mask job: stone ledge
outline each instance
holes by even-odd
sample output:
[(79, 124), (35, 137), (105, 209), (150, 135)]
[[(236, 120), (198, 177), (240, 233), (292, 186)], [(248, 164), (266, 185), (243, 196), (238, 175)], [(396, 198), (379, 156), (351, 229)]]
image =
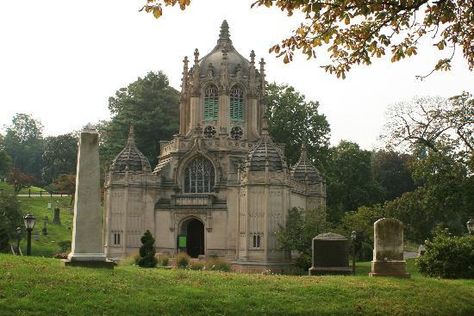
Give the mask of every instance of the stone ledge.
[(348, 267), (312, 267), (307, 271), (309, 271), (309, 275), (348, 275), (352, 274), (352, 268)]
[(116, 264), (112, 261), (108, 260), (102, 261), (73, 261), (66, 259), (62, 259), (64, 260), (61, 260), (62, 265), (66, 267), (77, 267), (98, 268), (102, 268), (113, 269)]

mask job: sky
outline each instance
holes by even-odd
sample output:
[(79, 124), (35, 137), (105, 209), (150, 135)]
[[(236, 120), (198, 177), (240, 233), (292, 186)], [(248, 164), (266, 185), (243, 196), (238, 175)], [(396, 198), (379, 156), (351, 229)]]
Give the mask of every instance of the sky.
[(447, 97), (459, 94), (463, 91), (474, 92), (474, 73), (470, 72), (461, 55), (456, 55), (451, 72), (436, 72), (423, 82), (414, 77), (429, 72), (439, 56), (429, 43), (423, 43), (417, 56), (397, 63), (390, 63), (389, 57), (377, 60), (371, 66), (355, 66), (344, 81), (321, 70), (322, 60), (308, 60), (303, 56), (297, 56), (294, 62), (286, 65), (267, 51), (270, 47), (289, 35), (300, 22), (297, 16), (289, 17), (277, 9), (249, 8), (253, 0), (193, 0), (190, 7), (183, 11), (178, 8), (165, 8), (164, 16), (157, 20), (150, 15), (138, 11), (146, 0), (88, 0), (74, 1), (52, 0), (0, 1), (0, 132), (9, 124), (15, 113), (28, 113), (43, 123), (45, 135), (57, 135), (80, 129), (87, 124), (110, 118), (107, 99), (121, 88), (152, 71), (163, 71), (168, 77), (172, 86), (179, 89), (184, 55), (192, 58), (194, 49), (198, 48), (202, 57), (215, 46), (222, 21), (227, 19), (234, 47), (246, 58), (253, 48), (258, 58), (265, 57), (267, 80), (292, 85), (310, 100), (320, 101), (320, 113), (326, 115), (331, 127), (331, 143), (335, 145), (342, 139), (357, 142), (364, 148), (371, 149), (378, 145), (378, 137), (382, 132), (387, 107), (394, 103), (411, 100), (415, 96), (436, 96)]

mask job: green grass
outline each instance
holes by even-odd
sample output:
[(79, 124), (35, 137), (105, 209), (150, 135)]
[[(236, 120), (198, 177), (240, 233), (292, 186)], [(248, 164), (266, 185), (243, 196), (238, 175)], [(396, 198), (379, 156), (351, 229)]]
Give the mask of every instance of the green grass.
[[(37, 219), (34, 230), (37, 234), (40, 240), (35, 240), (32, 236), (32, 255), (50, 257), (59, 252), (58, 242), (67, 240), (71, 241), (72, 229), (72, 207), (70, 204), (70, 197), (53, 197), (53, 200), (49, 197), (19, 197), (22, 212), (25, 213), (31, 212)], [(61, 225), (52, 224), (53, 216), (53, 209), (58, 201), (61, 211), (60, 215), (61, 221)], [(44, 223), (44, 219), (47, 215), (48, 219), (47, 228), (48, 235), (43, 235), (42, 230)], [(24, 238), (21, 242), (21, 246), (23, 253), (26, 253), (26, 239)], [(48, 203), (52, 203), (52, 208), (48, 210)]]
[(0, 315), (55, 315), (62, 314), (85, 315), (261, 315), (446, 315), (474, 315), (474, 280), (443, 280), (426, 278), (415, 275), (410, 279), (380, 278), (370, 278), (365, 273), (357, 276), (326, 276), (322, 277), (238, 274), (234, 273), (155, 269), (144, 269), (133, 266), (119, 266), (112, 270), (61, 267), (58, 260), (35, 257), (15, 257), (8, 255), (0, 255)]
[(22, 188), (19, 193), (20, 194), (28, 194), (30, 191), (33, 194), (39, 194), (41, 192), (46, 195), (48, 194), (46, 190), (42, 188), (34, 186), (32, 186), (28, 188)]

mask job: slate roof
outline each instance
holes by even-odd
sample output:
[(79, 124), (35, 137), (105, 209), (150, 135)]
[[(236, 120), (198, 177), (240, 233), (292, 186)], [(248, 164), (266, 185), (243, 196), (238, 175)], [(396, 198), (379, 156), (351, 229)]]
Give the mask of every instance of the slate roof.
[(268, 163), (268, 171), (282, 171), (286, 167), (286, 163), (281, 155), (279, 148), (273, 142), (271, 138), (268, 133), (266, 126), (262, 127), (262, 137), (254, 148), (251, 149), (249, 153), (247, 158), (246, 165), (249, 171), (264, 171)]
[(134, 172), (151, 172), (151, 167), (149, 162), (145, 156), (140, 152), (135, 143), (133, 125), (130, 128), (128, 139), (126, 145), (122, 151), (118, 154), (111, 164), (110, 171), (117, 173), (125, 172), (126, 170)]
[(313, 184), (321, 182), (321, 177), (319, 172), (314, 165), (313, 166), (307, 156), (306, 146), (303, 144), (301, 151), (300, 159), (292, 169), (291, 174), (292, 178), (297, 181), (302, 182), (307, 182), (305, 183)]
[(236, 50), (233, 46), (230, 38), (228, 22), (224, 20), (221, 26), (219, 38), (216, 45), (212, 51), (202, 58), (199, 62), (200, 72), (200, 76), (203, 77), (207, 76), (211, 64), (215, 74), (215, 75), (219, 75), (221, 72), (222, 65), (224, 61), (224, 56), (225, 56), (229, 71), (230, 74), (234, 74), (239, 67), (242, 75), (248, 75), (249, 72), (250, 62), (239, 53)]

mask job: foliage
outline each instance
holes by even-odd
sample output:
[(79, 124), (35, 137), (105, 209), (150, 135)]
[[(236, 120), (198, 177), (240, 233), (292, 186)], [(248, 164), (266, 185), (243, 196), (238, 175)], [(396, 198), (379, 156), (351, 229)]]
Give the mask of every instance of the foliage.
[(230, 272), (231, 270), (231, 266), (225, 261), (221, 259), (216, 258), (212, 258), (212, 259), (207, 260), (205, 264), (206, 269), (211, 271), (215, 271)]
[(76, 176), (73, 174), (62, 174), (52, 183), (51, 187), (54, 191), (55, 192), (59, 192), (71, 195), (73, 195), (75, 192)]
[(446, 278), (469, 278), (474, 279), (474, 236), (453, 236), (446, 232), (441, 230), (434, 237), (432, 241), (427, 240), (425, 243), (426, 252), (422, 256), (417, 259), (417, 265), (421, 273), (426, 276)]
[(98, 126), (101, 138), (100, 151), (102, 164), (108, 165), (123, 148), (126, 142), (130, 125), (134, 125), (135, 139), (137, 146), (149, 160), (152, 166), (156, 164), (160, 148), (160, 141), (169, 139), (178, 131), (179, 111), (179, 92), (170, 86), (168, 79), (162, 72), (150, 72), (143, 78), (139, 78), (134, 82), (116, 92), (114, 96), (109, 98), (109, 109), (112, 115), (111, 121), (103, 122)]
[(191, 261), (189, 264), (189, 269), (192, 270), (196, 270), (198, 271), (205, 270), (206, 264), (205, 266), (205, 262), (201, 261)]
[(304, 95), (301, 94), (291, 86), (272, 83), (266, 87), (265, 103), (267, 107), (267, 112), (270, 135), (279, 142), (285, 144), (285, 153), (288, 163), (293, 164), (298, 161), (301, 146), (305, 144), (307, 148), (309, 157), (317, 161), (318, 166), (321, 166), (326, 160), (329, 142), (329, 138), (330, 128), (326, 118), (323, 114), (318, 113), (319, 103), (314, 101), (307, 101)]
[(74, 174), (76, 169), (77, 159), (77, 152), (78, 148), (77, 143), (77, 137), (70, 133), (62, 135), (46, 137), (44, 140), (44, 150), (42, 155), (43, 163), (42, 178), (44, 183), (51, 183), (61, 175), (68, 174)]
[(23, 188), (27, 188), (31, 186), (34, 182), (34, 178), (30, 175), (23, 173), (20, 169), (14, 168), (12, 168), (8, 174), (7, 178), (7, 182), (14, 186), (14, 191), (17, 195)]
[(392, 150), (393, 151), (389, 151), (380, 150), (373, 153), (371, 160), (371, 165), (373, 177), (374, 179), (382, 189), (383, 200), (392, 200), (402, 195), (403, 193), (412, 191), (415, 189), (415, 185), (413, 181), (409, 164), (410, 164), (411, 156), (406, 154), (401, 154)]
[(20, 209), (20, 205), (15, 195), (3, 192), (4, 193), (0, 193), (0, 251), (9, 251), (10, 242), (16, 239), (16, 229), (18, 226), (22, 227), (22, 215)]
[(439, 151), (440, 147), (450, 146), (460, 159), (467, 161), (471, 157), (474, 150), (474, 100), (471, 94), (465, 92), (460, 95), (447, 99), (436, 97), (419, 97), (414, 99), (410, 102), (405, 102), (392, 105), (388, 113), (388, 122), (385, 126), (385, 133), (384, 138), (389, 145), (400, 148), (407, 148), (412, 150), (416, 150), (420, 148), (426, 148), (435, 151)]
[(355, 211), (345, 213), (341, 220), (339, 227), (344, 235), (349, 236), (353, 230), (356, 232), (356, 237), (355, 244), (356, 250), (359, 260), (370, 260), (372, 257), (373, 233), (373, 226), (374, 222), (383, 217), (385, 211), (382, 205), (378, 204), (370, 207), (360, 207)]
[(35, 183), (40, 183), (42, 166), (43, 139), (42, 132), (43, 127), (42, 124), (31, 116), (26, 114), (16, 114), (12, 119), (12, 124), (7, 127), (4, 139), (4, 147), (6, 152), (12, 159), (12, 167), (19, 170), (24, 174), (31, 175)]
[(184, 252), (181, 252), (177, 254), (175, 259), (176, 261), (176, 266), (179, 268), (187, 268), (189, 265), (191, 260), (188, 254)]
[(305, 270), (306, 270), (311, 266), (312, 244), (312, 239), (319, 234), (325, 231), (328, 226), (326, 219), (326, 214), (324, 210), (317, 209), (309, 210), (305, 210), (298, 208), (291, 208), (288, 211), (285, 227), (280, 227), (277, 233), (277, 239), (281, 249), (287, 251), (290, 255), (293, 250), (299, 251), (299, 256), (296, 260), (295, 265)]
[(4, 145), (4, 139), (3, 135), (0, 134), (0, 179), (5, 178), (12, 165), (12, 160), (11, 158), (5, 150)]
[[(330, 62), (322, 67), (328, 72), (333, 73), (338, 77), (345, 78), (346, 73), (355, 65), (363, 64), (370, 65), (373, 59), (390, 54), (392, 63), (417, 54), (420, 41), (428, 41), (439, 50), (440, 57), (433, 67), (433, 70), (449, 70), (456, 48), (461, 49), (471, 71), (474, 67), (474, 54), (471, 47), (474, 37), (472, 16), (474, 11), (471, 1), (439, 1), (423, 0), (372, 2), (353, 0), (342, 1), (338, 0), (323, 1), (319, 0), (304, 0), (300, 1), (290, 0), (254, 0), (252, 6), (276, 7), (300, 22), (298, 27), (292, 31), (292, 35), (270, 48), (270, 52), (274, 53), (279, 57), (283, 56), (284, 64), (293, 60), (294, 51), (299, 51), (309, 59), (318, 57), (323, 52), (329, 52)], [(183, 11), (190, 4), (191, 0), (147, 0), (142, 9), (158, 18), (163, 14), (162, 5), (173, 6), (178, 4)], [(442, 51), (448, 50), (447, 54)]]
[(375, 182), (372, 172), (371, 163), (371, 152), (361, 149), (357, 144), (345, 141), (341, 141), (337, 146), (330, 149), (327, 172), (327, 194), (328, 198), (327, 202), (329, 210), (328, 215), (330, 220), (335, 223), (339, 222), (344, 213), (350, 211), (354, 211), (359, 207), (364, 205), (368, 206), (382, 201), (383, 197), (383, 191), (379, 184)]
[(157, 264), (157, 260), (155, 257), (155, 240), (148, 229), (141, 238), (142, 245), (139, 250), (139, 255), (136, 262), (140, 267), (150, 268), (154, 268)]

